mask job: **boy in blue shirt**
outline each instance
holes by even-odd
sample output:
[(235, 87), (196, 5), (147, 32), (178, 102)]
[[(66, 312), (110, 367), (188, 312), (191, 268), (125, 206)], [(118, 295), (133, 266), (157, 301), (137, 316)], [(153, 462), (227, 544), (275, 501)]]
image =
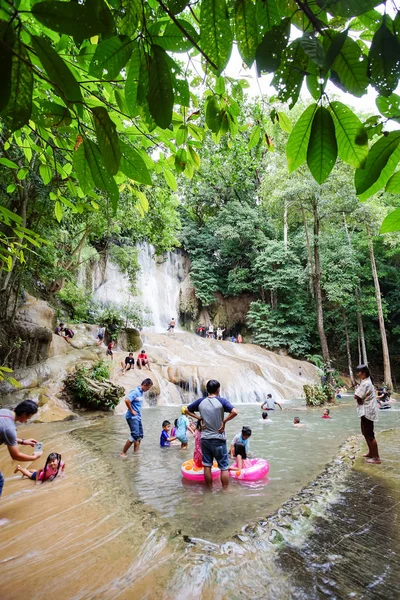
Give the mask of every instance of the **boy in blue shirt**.
[(125, 402), (127, 409), (127, 411), (125, 415), (131, 434), (125, 444), (122, 453), (119, 455), (123, 458), (127, 457), (127, 452), (133, 443), (135, 453), (139, 451), (140, 443), (144, 436), (142, 422), (141, 414), (143, 399), (143, 394), (151, 389), (153, 383), (151, 379), (147, 378), (138, 386), (126, 395)]
[(170, 442), (175, 440), (177, 438), (175, 437), (169, 437), (169, 433), (171, 429), (171, 424), (168, 420), (164, 420), (162, 424), (162, 431), (160, 437), (160, 446), (163, 447), (170, 447)]

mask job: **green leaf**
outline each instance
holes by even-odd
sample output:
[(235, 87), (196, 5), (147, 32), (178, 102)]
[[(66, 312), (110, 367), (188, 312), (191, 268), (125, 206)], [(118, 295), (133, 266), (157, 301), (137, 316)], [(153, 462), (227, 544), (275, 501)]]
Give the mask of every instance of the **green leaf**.
[(330, 104), (330, 108), (333, 114), (338, 148), (338, 155), (343, 161), (357, 168), (363, 168), (368, 155), (368, 135), (363, 125), (358, 117), (347, 106), (340, 102), (335, 101)]
[(343, 90), (348, 92), (358, 97), (362, 96), (366, 93), (369, 82), (367, 73), (368, 61), (366, 57), (362, 52), (357, 42), (347, 36), (342, 47), (332, 66), (333, 71), (331, 74), (331, 78), (334, 83)]
[(133, 48), (133, 43), (129, 37), (125, 36), (115, 36), (101, 42), (97, 46), (89, 67), (89, 72), (94, 78), (113, 80), (119, 76), (122, 69), (127, 63), (131, 56)]
[(6, 192), (11, 194), (12, 193), (16, 190), (16, 184), (11, 184), (7, 186), (6, 191)]
[(278, 120), (279, 125), (281, 129), (287, 133), (291, 133), (293, 128), (290, 120), (286, 114), (282, 112), (277, 112)]
[(139, 201), (139, 203), (138, 207), (142, 217), (144, 217), (147, 212), (148, 212), (149, 208), (149, 204), (148, 200), (146, 196), (143, 192), (139, 190), (135, 190), (135, 194)]
[(339, 16), (347, 18), (360, 15), (363, 13), (368, 11), (378, 5), (382, 3), (382, 0), (317, 0), (317, 5), (331, 14), (335, 16)]
[(251, 132), (248, 144), (248, 149), (250, 150), (256, 146), (260, 140), (261, 138), (261, 129), (258, 125), (254, 127), (253, 128)]
[(136, 105), (137, 107), (137, 95), (138, 91), (139, 77), (141, 61), (140, 51), (137, 47), (133, 52), (129, 63), (126, 80), (125, 87), (125, 97), (126, 103), (130, 112), (130, 116), (134, 117), (137, 113)]
[(306, 161), (307, 157), (307, 150), (311, 132), (311, 129), (315, 113), (317, 109), (317, 104), (311, 104), (302, 114), (293, 128), (292, 132), (289, 137), (286, 147), (286, 151), (289, 171), (290, 174), (294, 171)]
[(394, 93), (387, 97), (378, 96), (376, 100), (376, 104), (379, 110), (382, 115), (400, 123), (400, 96)]
[(21, 180), (25, 180), (29, 172), (29, 169), (25, 167), (23, 168), (22, 168), (18, 171), (17, 176), (18, 180), (23, 181)]
[(185, 170), (187, 162), (187, 153), (185, 149), (184, 148), (180, 148), (177, 152), (175, 156), (175, 168), (178, 173), (182, 173)]
[(57, 200), (55, 203), (54, 211), (55, 213), (56, 218), (58, 222), (61, 222), (63, 214), (63, 211), (61, 203)]
[(389, 161), (394, 152), (397, 148), (400, 142), (400, 132), (390, 132), (385, 136), (381, 137), (370, 149), (364, 169), (357, 169), (355, 175), (355, 184), (357, 196), (368, 192), (368, 198), (371, 194), (370, 191), (373, 185), (380, 180), (387, 177), (382, 186), (385, 185), (391, 175), (396, 167), (396, 165)]
[(385, 188), (386, 193), (399, 194), (400, 192), (400, 171), (398, 171), (392, 175), (389, 180)]
[(85, 138), (83, 143), (86, 159), (89, 164), (90, 170), (95, 186), (102, 190), (107, 192), (111, 200), (112, 207), (114, 211), (117, 209), (119, 198), (119, 193), (117, 185), (113, 177), (109, 173), (105, 167), (101, 153), (98, 147), (90, 139)]
[(32, 35), (32, 46), (51, 81), (52, 81), (55, 87), (55, 92), (69, 101), (78, 105), (78, 110), (82, 111), (82, 97), (80, 87), (72, 73), (64, 62), (46, 39), (41, 37)]
[(32, 110), (33, 74), (29, 57), (25, 48), (20, 39), (17, 39), (14, 49), (15, 53), (12, 58), (11, 87), (11, 94), (9, 102), (6, 108), (2, 113), (2, 117), (7, 128), (11, 131), (15, 131), (27, 124), (30, 118)]
[(266, 32), (256, 51), (256, 61), (258, 74), (259, 76), (264, 72), (274, 72), (280, 66), (282, 52), (286, 47), (288, 42), (290, 30), (290, 18), (284, 18), (279, 25), (273, 26), (271, 30)]
[(314, 33), (309, 32), (305, 32), (300, 40), (300, 44), (309, 58), (318, 66), (323, 67), (325, 63), (326, 58), (324, 49), (321, 43), (316, 37)]
[(387, 215), (384, 220), (380, 229), (380, 234), (383, 234), (391, 232), (395, 232), (400, 231), (400, 208)]
[(293, 42), (284, 50), (279, 68), (276, 71), (272, 81), (272, 85), (277, 90), (279, 99), (283, 102), (288, 102), (291, 108), (296, 103), (300, 93), (304, 77), (307, 73), (308, 59), (298, 39)]
[(120, 21), (119, 28), (121, 33), (130, 36), (135, 34), (139, 23), (142, 19), (143, 7), (141, 0), (122, 0), (122, 7), (124, 15)]
[(0, 164), (9, 168), (16, 169), (20, 168), (19, 167), (15, 162), (4, 157), (1, 157), (0, 160)]
[(207, 100), (206, 107), (206, 123), (209, 128), (213, 133), (218, 134), (222, 124), (222, 112), (218, 98), (216, 96), (212, 96)]
[(178, 13), (182, 12), (185, 7), (188, 3), (188, 0), (165, 0), (166, 5), (173, 15), (180, 14)]
[(53, 177), (52, 169), (47, 165), (43, 164), (41, 164), (39, 168), (39, 172), (43, 182), (46, 185), (50, 183)]
[(326, 180), (334, 166), (336, 161), (338, 152), (336, 139), (334, 122), (330, 113), (325, 107), (320, 106), (316, 111), (313, 119), (307, 153), (307, 164), (315, 180), (321, 185)]
[(122, 157), (120, 166), (120, 170), (129, 178), (145, 185), (152, 185), (152, 179), (145, 163), (139, 152), (129, 145), (123, 142), (121, 142)]
[(396, 88), (398, 83), (400, 72), (400, 44), (397, 38), (389, 29), (386, 25), (384, 20), (382, 24), (374, 35), (369, 52), (370, 67), (372, 84), (379, 93), (383, 96), (389, 96)]
[(41, 100), (39, 106), (34, 108), (34, 114), (35, 118), (40, 125), (46, 128), (65, 126), (70, 125), (72, 121), (69, 109), (62, 105), (45, 100)]
[(150, 113), (152, 117), (158, 126), (164, 129), (170, 125), (172, 118), (172, 112), (174, 100), (174, 96), (171, 78), (165, 51), (157, 45), (152, 45), (153, 55), (150, 66), (148, 102)]
[(172, 191), (176, 192), (178, 188), (176, 179), (173, 173), (168, 169), (164, 168), (163, 173), (166, 182)]
[(11, 93), (11, 79), (13, 56), (11, 49), (13, 47), (15, 39), (13, 29), (6, 21), (0, 20), (0, 79), (1, 83), (0, 88), (0, 111), (2, 111), (7, 105), (9, 101)]
[(218, 75), (222, 72), (229, 60), (232, 51), (233, 35), (230, 23), (227, 6), (225, 0), (202, 0), (200, 12), (200, 33), (201, 31), (200, 43), (201, 47), (204, 52), (217, 68), (216, 71)]
[[(163, 35), (157, 35), (152, 37), (153, 44), (156, 44), (166, 50), (174, 52), (188, 52), (193, 46), (193, 42), (188, 39), (174, 22), (169, 22), (164, 31)], [(192, 25), (188, 22), (182, 19), (177, 19), (177, 21), (196, 43), (199, 41), (199, 35)], [(152, 33), (150, 27), (149, 29), (150, 33)]]
[(32, 6), (32, 14), (38, 21), (50, 29), (62, 34), (66, 34), (72, 36), (77, 36), (82, 39), (89, 38), (93, 36), (107, 31), (107, 26), (98, 19), (95, 11), (91, 10), (87, 6), (73, 1), (65, 2), (53, 0), (44, 0), (46, 1), (37, 3)]
[(80, 186), (85, 194), (88, 194), (93, 191), (94, 185), (93, 179), (91, 173), (89, 163), (86, 158), (84, 146), (83, 144), (80, 144), (74, 152), (73, 155), (73, 163), (74, 169), (77, 175)]
[(252, 0), (236, 0), (235, 9), (235, 25), (236, 39), (239, 51), (242, 58), (246, 65), (250, 68), (254, 61), (258, 43), (258, 30), (256, 16), (256, 8)]
[(258, 25), (259, 34), (258, 35), (258, 42), (260, 43), (262, 39), (266, 32), (271, 30), (273, 26), (275, 26), (279, 24), (281, 20), (281, 14), (277, 4), (276, 0), (256, 0), (256, 21)]
[(342, 32), (336, 34), (331, 38), (331, 42), (327, 50), (326, 49), (325, 66), (326, 70), (329, 70), (338, 56), (347, 38), (348, 32), (348, 28)]
[(118, 171), (121, 158), (121, 154), (118, 135), (116, 131), (116, 126), (109, 116), (107, 110), (103, 107), (95, 107), (93, 110), (93, 117), (98, 144), (103, 158), (104, 163), (110, 175), (115, 175)]

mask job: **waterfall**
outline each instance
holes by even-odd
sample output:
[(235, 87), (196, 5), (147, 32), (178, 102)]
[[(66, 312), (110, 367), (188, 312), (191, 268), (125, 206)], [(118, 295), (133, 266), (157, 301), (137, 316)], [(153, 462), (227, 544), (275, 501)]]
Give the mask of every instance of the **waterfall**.
[[(127, 276), (123, 274), (118, 266), (107, 258), (105, 262), (96, 262), (92, 269), (89, 282), (94, 299), (105, 305), (110, 304), (124, 305), (134, 302), (141, 304), (147, 320), (152, 321), (152, 325), (143, 329), (154, 332), (165, 332), (169, 322), (173, 316), (177, 324), (176, 330), (179, 326), (178, 308), (181, 283), (187, 274), (186, 257), (178, 251), (168, 252), (159, 257), (155, 256), (155, 249), (152, 245), (144, 243), (138, 246), (138, 263), (140, 267), (137, 282), (138, 295), (134, 296), (131, 291), (131, 285)], [(80, 283), (84, 282), (85, 276), (82, 271), (77, 279)]]

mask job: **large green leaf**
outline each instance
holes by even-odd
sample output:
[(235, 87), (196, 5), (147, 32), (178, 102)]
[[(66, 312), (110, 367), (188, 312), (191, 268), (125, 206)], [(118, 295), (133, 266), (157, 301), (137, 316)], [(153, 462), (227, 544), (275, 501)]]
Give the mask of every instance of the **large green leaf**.
[(166, 5), (173, 15), (180, 14), (178, 13), (182, 12), (185, 7), (188, 3), (188, 0), (165, 0)]
[(120, 166), (120, 170), (129, 178), (145, 185), (152, 185), (152, 180), (150, 174), (144, 161), (139, 152), (129, 145), (123, 142), (121, 142), (122, 157)]
[(174, 96), (168, 63), (165, 51), (157, 45), (152, 45), (153, 55), (151, 61), (149, 77), (149, 84), (148, 103), (151, 115), (158, 126), (165, 129), (170, 125), (172, 118), (172, 112), (174, 100)]
[(336, 161), (338, 152), (335, 131), (335, 126), (330, 112), (324, 107), (320, 106), (315, 113), (312, 124), (307, 153), (307, 164), (315, 180), (321, 185), (326, 180), (334, 166)]
[(62, 59), (46, 39), (38, 36), (31, 36), (32, 44), (33, 48), (37, 55), (47, 74), (54, 85), (56, 93), (70, 102), (78, 104), (77, 109), (82, 109), (82, 99), (81, 90), (79, 85), (72, 73)]
[(266, 32), (271, 30), (273, 26), (279, 25), (281, 18), (281, 14), (276, 0), (256, 0), (256, 19), (258, 26), (258, 43), (261, 42), (263, 37)]
[(381, 4), (382, 4), (382, 0), (317, 0), (318, 6), (335, 16), (339, 16), (347, 18), (360, 15)]
[(257, 70), (259, 75), (264, 72), (273, 72), (280, 66), (282, 52), (286, 47), (288, 42), (290, 30), (290, 19), (288, 18), (283, 19), (279, 25), (273, 26), (271, 30), (266, 32), (256, 51), (256, 56)]
[(131, 117), (135, 116), (137, 113), (137, 99), (139, 79), (140, 68), (141, 62), (141, 57), (139, 48), (135, 48), (133, 52), (129, 63), (125, 85), (125, 98)]
[(94, 77), (101, 79), (105, 79), (112, 80), (118, 77), (122, 69), (130, 59), (134, 45), (130, 38), (126, 36), (115, 36), (101, 42), (97, 46), (89, 68), (89, 73)]
[(88, 160), (87, 161), (85, 150), (83, 143), (82, 143), (74, 150), (73, 157), (73, 162), (74, 170), (78, 178), (79, 183), (82, 190), (85, 194), (89, 194), (93, 191), (94, 183), (91, 172)]
[(372, 187), (379, 180), (386, 177), (386, 179), (381, 186), (385, 185), (396, 167), (396, 164), (391, 165), (393, 161), (389, 161), (400, 142), (400, 132), (390, 132), (385, 136), (381, 137), (370, 149), (364, 169), (357, 169), (355, 175), (355, 183), (356, 191), (358, 195), (369, 193)]
[(104, 107), (101, 106), (93, 108), (93, 117), (98, 144), (103, 158), (104, 163), (108, 171), (111, 175), (115, 175), (118, 171), (121, 158), (121, 154), (118, 135), (116, 131), (116, 125), (110, 118), (107, 111)]
[(127, 35), (135, 35), (138, 25), (141, 20), (143, 11), (143, 6), (141, 0), (122, 0), (122, 7), (124, 15), (120, 21), (119, 28), (121, 33)]
[(218, 134), (222, 124), (222, 112), (220, 104), (217, 96), (212, 96), (207, 100), (206, 107), (206, 123), (209, 128), (213, 133)]
[(332, 66), (343, 46), (348, 35), (348, 28), (342, 32), (336, 34), (332, 36), (329, 31), (326, 38), (326, 42), (330, 41), (329, 45), (326, 43), (325, 69), (329, 70)]
[[(168, 22), (164, 30), (162, 35), (156, 35), (152, 36), (153, 43), (169, 51), (176, 52), (186, 52), (193, 47), (193, 42), (188, 39), (177, 25), (173, 22)], [(192, 25), (188, 22), (182, 19), (178, 19), (176, 20), (196, 44), (199, 39), (199, 35)], [(151, 28), (149, 28), (149, 32), (152, 33)]]
[(67, 126), (72, 122), (71, 116), (68, 108), (57, 103), (45, 100), (41, 100), (34, 108), (34, 114), (35, 118), (40, 125), (46, 128), (54, 127)]
[(355, 41), (347, 36), (342, 47), (332, 66), (333, 71), (331, 78), (338, 87), (358, 97), (362, 96), (366, 93), (369, 80), (367, 73), (368, 61), (366, 57), (362, 52), (359, 45)]
[(397, 38), (389, 29), (384, 21), (374, 35), (369, 52), (369, 56), (371, 76), (372, 83), (376, 90), (383, 96), (389, 96), (396, 88), (398, 83), (400, 72), (400, 44)]
[(200, 19), (200, 44), (203, 51), (214, 64), (217, 68), (217, 74), (220, 74), (227, 64), (231, 54), (232, 49), (233, 37), (227, 6), (225, 0), (202, 0), (201, 4)]
[(388, 193), (399, 194), (400, 192), (400, 171), (398, 171), (392, 175), (386, 185), (385, 190)]
[(291, 107), (296, 103), (300, 93), (303, 80), (307, 72), (308, 63), (308, 59), (302, 46), (299, 39), (293, 42), (284, 50), (279, 68), (275, 72), (272, 83), (277, 91), (279, 99), (283, 102), (287, 102)]
[(32, 110), (33, 76), (30, 60), (27, 51), (19, 38), (14, 45), (15, 53), (12, 58), (11, 89), (11, 94), (10, 99), (6, 108), (2, 113), (2, 117), (7, 128), (11, 131), (15, 131), (27, 124), (30, 118)]
[(286, 150), (289, 172), (290, 174), (294, 171), (306, 161), (307, 157), (307, 152), (314, 116), (317, 109), (317, 104), (311, 104), (302, 114), (296, 123), (290, 135), (286, 146)]
[(13, 55), (11, 50), (15, 42), (15, 38), (13, 29), (6, 21), (0, 20), (0, 82), (1, 80), (0, 89), (0, 111), (6, 107), (9, 101), (11, 93), (11, 84), (12, 62)]
[(114, 211), (117, 209), (119, 198), (119, 193), (117, 185), (113, 177), (108, 172), (106, 168), (100, 151), (96, 144), (90, 140), (86, 138), (83, 144), (86, 159), (89, 165), (90, 170), (95, 186), (102, 190), (107, 192), (111, 200), (111, 204)]
[(387, 97), (378, 96), (376, 100), (376, 104), (379, 110), (382, 115), (400, 123), (400, 96), (394, 93)]
[(378, 177), (374, 183), (364, 192), (358, 195), (360, 201), (363, 201), (367, 200), (376, 193), (382, 190), (387, 184), (390, 178), (395, 170), (398, 166), (400, 162), (400, 143), (394, 150), (390, 156), (386, 164), (380, 173)]
[(326, 58), (324, 49), (321, 43), (317, 38), (315, 34), (310, 32), (305, 32), (299, 41), (302, 47), (307, 55), (314, 63), (320, 67), (324, 66)]
[(66, 2), (54, 0), (45, 0), (45, 1), (37, 3), (32, 6), (32, 13), (37, 20), (48, 28), (60, 33), (85, 39), (101, 33), (107, 30), (107, 26), (97, 16), (95, 12), (85, 5), (72, 1)]
[(258, 43), (258, 30), (256, 18), (256, 9), (253, 0), (237, 0), (235, 4), (235, 23), (236, 39), (241, 57), (248, 67), (251, 67), (254, 61)]
[(384, 220), (380, 229), (381, 234), (400, 231), (400, 207), (387, 216)]
[(363, 125), (357, 116), (347, 106), (340, 102), (335, 101), (330, 104), (330, 108), (334, 118), (339, 157), (345, 162), (357, 168), (362, 168), (368, 156), (368, 135)]

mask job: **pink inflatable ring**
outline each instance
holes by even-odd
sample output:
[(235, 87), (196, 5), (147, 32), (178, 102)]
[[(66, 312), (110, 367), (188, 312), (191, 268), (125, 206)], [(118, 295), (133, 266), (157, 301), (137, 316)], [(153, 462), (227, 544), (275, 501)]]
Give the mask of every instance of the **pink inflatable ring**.
[[(198, 482), (204, 482), (204, 469), (197, 467), (192, 459), (184, 462), (181, 467), (181, 472), (183, 477), (188, 480)], [(215, 466), (213, 466), (211, 471), (213, 479), (217, 479), (220, 475), (220, 471), (215, 462)]]
[[(238, 480), (250, 481), (254, 481), (259, 480), (263, 478), (268, 474), (270, 467), (269, 463), (265, 459), (255, 458), (253, 459), (247, 459), (245, 464), (250, 465), (241, 469), (243, 470), (230, 471), (230, 476)], [(236, 461), (232, 466), (237, 467)]]

